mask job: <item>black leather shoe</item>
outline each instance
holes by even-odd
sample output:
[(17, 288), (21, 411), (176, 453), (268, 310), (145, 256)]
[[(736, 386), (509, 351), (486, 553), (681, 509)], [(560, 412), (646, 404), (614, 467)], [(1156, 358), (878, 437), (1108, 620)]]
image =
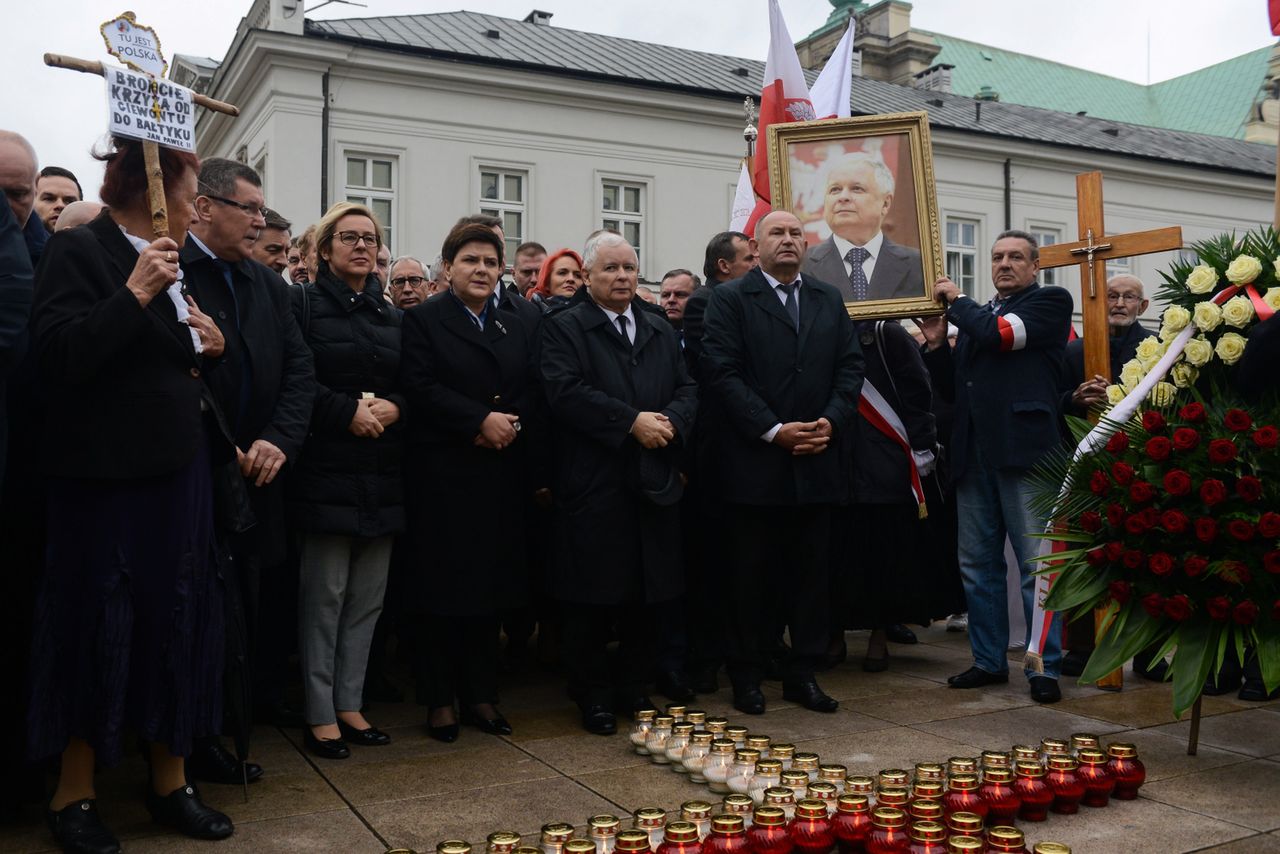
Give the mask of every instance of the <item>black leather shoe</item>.
[(1064, 654), (1061, 661), (1061, 675), (1071, 677), (1077, 677), (1082, 674), (1090, 656), (1089, 653), (1073, 650)]
[(175, 828), (185, 835), (193, 838), (213, 840), (228, 838), (234, 831), (234, 826), (228, 816), (202, 803), (195, 786), (188, 784), (163, 797), (149, 790), (146, 799), (146, 807), (156, 823)]
[(838, 708), (839, 704), (837, 700), (825, 694), (814, 680), (802, 682), (790, 683), (784, 682), (783, 689), (783, 700), (797, 703), (811, 711), (826, 713), (834, 713)]
[(914, 632), (904, 624), (898, 623), (889, 625), (885, 629), (887, 639), (892, 642), (902, 644), (918, 644), (918, 638)]
[(391, 739), (388, 734), (371, 726), (363, 730), (359, 730), (339, 719), (338, 726), (344, 742), (360, 746), (384, 746), (391, 743)]
[(719, 686), (717, 672), (719, 668), (709, 666), (698, 669), (693, 676), (693, 690), (698, 694), (713, 694), (718, 692)]
[(974, 666), (962, 673), (948, 678), (948, 685), (953, 688), (964, 689), (975, 688), (995, 684), (1004, 684), (1008, 682), (1008, 672), (993, 673)]
[(304, 746), (315, 755), (321, 758), (337, 760), (349, 758), (350, 754), (349, 748), (341, 738), (333, 739), (321, 739), (316, 737), (308, 726), (304, 731)]
[(46, 818), (53, 836), (64, 852), (75, 854), (118, 854), (121, 850), (119, 842), (102, 822), (93, 799), (84, 799), (74, 802), (58, 811), (46, 810)]
[(1243, 672), (1239, 661), (1235, 658), (1234, 653), (1224, 658), (1222, 666), (1217, 672), (1210, 672), (1203, 687), (1203, 693), (1207, 695), (1218, 696), (1238, 691), (1242, 688)]
[(1035, 702), (1043, 704), (1051, 704), (1061, 700), (1061, 693), (1058, 680), (1051, 677), (1040, 675), (1034, 675), (1029, 678), (1030, 688), (1030, 696)]
[(215, 739), (209, 740), (196, 740), (191, 756), (186, 759), (185, 767), (188, 779), (220, 784), (239, 785), (247, 778), (248, 782), (255, 782), (263, 776), (262, 766), (252, 762), (240, 762)]
[(1239, 700), (1252, 701), (1265, 701), (1275, 699), (1280, 696), (1280, 688), (1270, 693), (1266, 691), (1265, 684), (1261, 678), (1246, 675), (1242, 686), (1237, 695)]
[(739, 687), (735, 686), (733, 692), (733, 705), (735, 709), (749, 715), (763, 715), (766, 710), (766, 700), (758, 686)]
[(438, 726), (428, 725), (428, 734), (432, 738), (443, 743), (453, 743), (458, 739), (460, 730), (457, 723)]
[(662, 673), (657, 682), (657, 691), (675, 703), (686, 703), (696, 699), (696, 695), (687, 682), (684, 674), (678, 671), (671, 671)]
[(495, 710), (495, 717), (490, 719), (483, 718), (470, 707), (464, 707), (461, 713), (461, 722), (475, 727), (488, 734), (500, 736), (508, 736), (513, 734), (513, 730), (507, 719)]
[(598, 735), (614, 735), (617, 730), (616, 718), (613, 712), (607, 707), (603, 705), (588, 705), (581, 708), (582, 725), (587, 732)]

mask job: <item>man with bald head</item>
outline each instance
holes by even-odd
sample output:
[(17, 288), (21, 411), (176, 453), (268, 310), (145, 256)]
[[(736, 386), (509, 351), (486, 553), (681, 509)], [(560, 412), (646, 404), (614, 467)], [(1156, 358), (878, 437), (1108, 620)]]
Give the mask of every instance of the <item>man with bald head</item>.
[(820, 690), (813, 673), (826, 647), (830, 507), (846, 495), (848, 475), (837, 446), (853, 423), (863, 376), (862, 354), (840, 289), (800, 270), (806, 244), (800, 220), (788, 211), (773, 211), (756, 225), (760, 266), (713, 289), (706, 311), (700, 377), (703, 405), (714, 408), (719, 432), (709, 444), (706, 488), (726, 504), (725, 558), (735, 582), (728, 586), (728, 632), (724, 649), (736, 708), (747, 714), (763, 714), (763, 656), (776, 639), (775, 613), (783, 615), (790, 627), (791, 653), (784, 675), (783, 698), (815, 711), (834, 712), (839, 704)]
[(1110, 377), (1095, 376), (1086, 380), (1084, 368), (1084, 338), (1079, 338), (1067, 344), (1065, 356), (1063, 411), (1083, 417), (1091, 406), (1106, 403), (1106, 386), (1118, 378), (1123, 364), (1134, 358), (1138, 344), (1150, 334), (1137, 321), (1150, 305), (1145, 297), (1143, 281), (1130, 274), (1119, 274), (1107, 281), (1107, 302), (1109, 333)]
[(895, 177), (880, 157), (863, 152), (856, 152), (839, 158), (828, 168), (824, 182), (824, 218), (833, 235), (811, 249), (804, 263), (803, 271), (838, 287), (848, 302), (926, 296), (920, 251), (890, 241), (881, 230), (892, 206), (895, 188)]
[(22, 230), (33, 269), (37, 265), (48, 235), (44, 225), (33, 212), (36, 196), (38, 162), (34, 149), (24, 137), (14, 132), (0, 129), (0, 190), (4, 193), (18, 227)]
[(104, 207), (101, 203), (81, 200), (73, 202), (65, 207), (59, 215), (55, 223), (54, 232), (60, 231), (86, 224), (94, 219), (100, 214)]

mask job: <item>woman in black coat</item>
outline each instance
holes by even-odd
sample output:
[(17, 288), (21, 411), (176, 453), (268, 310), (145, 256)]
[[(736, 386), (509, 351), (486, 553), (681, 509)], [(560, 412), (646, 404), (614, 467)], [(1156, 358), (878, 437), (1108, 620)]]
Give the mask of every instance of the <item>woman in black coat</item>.
[(300, 533), (300, 648), (305, 690), (306, 746), (321, 758), (347, 758), (347, 741), (366, 746), (386, 745), (391, 738), (370, 725), (361, 712), (364, 679), (373, 632), (382, 606), (394, 534), (404, 528), (401, 474), (403, 398), (395, 391), (400, 355), (400, 312), (387, 302), (374, 267), (383, 232), (372, 212), (361, 204), (337, 203), (318, 222), (316, 236), (320, 261), (316, 280), (293, 291), (296, 318), (314, 358), (317, 387), (309, 434), (288, 482), (287, 513), (292, 527)]
[(408, 546), (414, 568), (408, 610), (423, 615), (415, 660), (419, 701), (429, 707), (429, 733), (439, 740), (451, 742), (458, 736), (456, 702), (460, 701), (462, 719), (489, 733), (509, 735), (512, 728), (496, 708), (499, 614), (526, 601), (525, 513), (534, 488), (530, 471), (538, 451), (540, 393), (536, 373), (537, 317), (531, 324), (499, 308), (494, 291), (503, 267), (503, 243), (489, 227), (472, 224), (454, 227), (441, 251), (451, 288), (408, 312), (404, 317), (400, 384), (412, 414), (407, 439)]
[[(696, 385), (689, 379), (674, 328), (636, 297), (636, 254), (620, 236), (605, 232), (589, 241), (584, 256), (587, 273), (587, 297), (580, 290), (569, 307), (548, 316), (543, 325), (541, 368), (555, 439), (555, 540), (550, 595), (566, 605), (563, 622), (563, 660), (587, 730), (605, 735), (616, 727), (613, 713), (615, 696), (629, 713), (643, 701), (650, 675), (653, 611), (673, 605), (684, 589), (678, 504), (680, 450), (688, 439), (697, 408)], [(604, 651), (614, 624), (621, 639), (622, 664), (615, 679), (609, 676)]]
[(194, 155), (159, 149), (169, 222), (176, 236), (153, 239), (142, 143), (115, 138), (107, 155), (101, 198), (111, 208), (86, 226), (61, 232), (50, 241), (38, 271), (31, 332), (46, 401), (44, 472), (48, 477), (48, 551), (34, 623), (29, 751), (33, 759), (62, 755), (58, 785), (49, 805), (48, 822), (64, 850), (114, 852), (120, 845), (95, 812), (94, 763), (117, 764), (126, 727), (148, 745), (151, 773), (145, 804), (154, 819), (196, 838), (224, 838), (234, 831), (227, 816), (204, 805), (185, 777), (184, 761), (195, 738), (218, 734), (221, 725), (222, 595), (215, 558), (212, 464), (234, 463), (231, 441), (201, 376), (205, 358), (220, 356), (225, 342), (212, 321), (178, 293), (179, 251), (193, 217), (199, 164)]

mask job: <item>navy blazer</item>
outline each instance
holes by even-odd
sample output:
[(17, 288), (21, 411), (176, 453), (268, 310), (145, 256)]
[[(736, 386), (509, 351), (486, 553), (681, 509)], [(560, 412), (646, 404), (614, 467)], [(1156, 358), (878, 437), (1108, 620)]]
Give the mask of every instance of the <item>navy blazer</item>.
[(954, 352), (944, 347), (933, 353), (942, 362), (950, 361), (953, 373), (956, 404), (952, 454), (954, 478), (959, 479), (966, 469), (971, 430), (987, 464), (998, 469), (1029, 470), (1060, 440), (1057, 418), (1064, 356), (1073, 306), (1071, 294), (1063, 288), (1034, 283), (1005, 300), (998, 315), (970, 298), (957, 298), (948, 310), (946, 317), (960, 329)]
[[(893, 242), (885, 235), (868, 286), (868, 300), (878, 300), (929, 296), (923, 281), (923, 266), (920, 251)], [(833, 236), (808, 250), (801, 269), (803, 273), (837, 286), (846, 302), (854, 301), (851, 283), (842, 258), (838, 253)]]
[(839, 289), (807, 275), (802, 276), (799, 331), (758, 267), (739, 279), (715, 286), (707, 307), (700, 368), (703, 400), (715, 409), (714, 423), (724, 425), (717, 436), (708, 437), (708, 488), (733, 503), (767, 506), (831, 503), (847, 499), (848, 473), (834, 447), (818, 455), (797, 456), (760, 437), (776, 424), (827, 418), (833, 425), (836, 443), (846, 440), (855, 414), (864, 372), (863, 356)]

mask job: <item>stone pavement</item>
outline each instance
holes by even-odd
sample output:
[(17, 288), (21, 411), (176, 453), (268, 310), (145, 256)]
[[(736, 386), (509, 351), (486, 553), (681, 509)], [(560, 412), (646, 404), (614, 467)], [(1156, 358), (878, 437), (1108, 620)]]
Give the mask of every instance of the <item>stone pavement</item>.
[[(1233, 696), (1205, 699), (1199, 756), (1185, 755), (1189, 722), (1173, 720), (1169, 688), (1127, 675), (1124, 692), (1110, 694), (1064, 681), (1064, 701), (1049, 707), (1036, 707), (1018, 675), (1008, 685), (959, 692), (945, 687), (945, 679), (970, 665), (966, 635), (946, 633), (938, 622), (913, 646), (892, 645), (889, 672), (865, 675), (859, 667), (865, 634), (850, 633), (850, 662), (820, 677), (821, 685), (842, 703), (836, 715), (817, 715), (782, 702), (778, 684), (766, 684), (770, 712), (752, 720), (732, 711), (728, 689), (693, 704), (862, 773), (999, 748), (1082, 731), (1136, 743), (1149, 775), (1138, 800), (1022, 825), (1030, 841), (1058, 840), (1078, 854), (1211, 851), (1257, 854), (1280, 851), (1280, 703), (1244, 703)], [(583, 733), (556, 677), (529, 673), (505, 689), (503, 706), (516, 732), (512, 738), (495, 738), (465, 727), (455, 745), (441, 745), (426, 736), (424, 710), (409, 703), (371, 707), (368, 718), (394, 737), (388, 748), (353, 748), (349, 761), (319, 761), (302, 750), (300, 731), (259, 728), (253, 755), (267, 770), (244, 804), (239, 787), (205, 785), (205, 799), (233, 816), (235, 836), (220, 843), (195, 842), (151, 825), (140, 801), (145, 771), (138, 758), (101, 774), (99, 809), (130, 852), (331, 852), (377, 854), (395, 846), (430, 852), (441, 838), (466, 838), (482, 853), (485, 835), (500, 828), (534, 836), (547, 821), (562, 820), (581, 826), (592, 813), (624, 814), (644, 805), (675, 809), (685, 800), (709, 796), (706, 788), (632, 753), (624, 731), (609, 739)], [(0, 828), (0, 852), (50, 851), (50, 838), (33, 808), (20, 824)]]

